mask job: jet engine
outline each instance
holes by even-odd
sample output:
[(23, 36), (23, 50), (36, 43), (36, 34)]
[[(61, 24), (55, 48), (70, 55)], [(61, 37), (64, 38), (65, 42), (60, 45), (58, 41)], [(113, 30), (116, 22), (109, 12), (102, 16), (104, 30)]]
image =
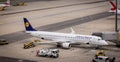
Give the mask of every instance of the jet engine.
[(67, 49), (71, 47), (70, 43), (62, 43), (61, 45), (62, 47)]

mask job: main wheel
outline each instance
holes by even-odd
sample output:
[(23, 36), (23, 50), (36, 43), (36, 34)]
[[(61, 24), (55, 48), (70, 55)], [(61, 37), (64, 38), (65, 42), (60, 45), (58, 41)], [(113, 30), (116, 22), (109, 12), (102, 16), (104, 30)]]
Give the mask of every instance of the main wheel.
[(61, 44), (59, 43), (57, 43), (57, 47), (61, 47)]

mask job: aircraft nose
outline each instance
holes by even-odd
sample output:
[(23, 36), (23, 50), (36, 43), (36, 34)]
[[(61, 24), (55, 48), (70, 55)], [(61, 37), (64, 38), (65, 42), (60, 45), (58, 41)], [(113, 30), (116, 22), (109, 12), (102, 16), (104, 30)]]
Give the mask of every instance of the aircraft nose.
[(108, 44), (105, 40), (101, 40), (102, 44), (104, 45), (108, 45)]

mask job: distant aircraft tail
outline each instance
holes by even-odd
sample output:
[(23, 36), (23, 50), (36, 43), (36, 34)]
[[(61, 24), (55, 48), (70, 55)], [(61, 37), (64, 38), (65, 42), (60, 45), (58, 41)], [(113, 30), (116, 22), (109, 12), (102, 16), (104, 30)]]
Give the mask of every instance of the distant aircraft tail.
[(109, 1), (110, 3), (113, 7), (112, 9), (111, 7), (111, 11), (115, 11), (117, 9), (115, 4), (111, 1)]
[(28, 31), (36, 31), (32, 26), (28, 20), (26, 19), (28, 18), (23, 18), (24, 20), (24, 24), (27, 32)]
[(115, 14), (117, 9), (117, 14), (120, 14), (120, 11), (112, 1), (109, 1), (112, 6), (111, 10), (108, 11), (110, 12), (114, 12)]
[(7, 8), (8, 7), (10, 6), (10, 0), (7, 0), (5, 4)]

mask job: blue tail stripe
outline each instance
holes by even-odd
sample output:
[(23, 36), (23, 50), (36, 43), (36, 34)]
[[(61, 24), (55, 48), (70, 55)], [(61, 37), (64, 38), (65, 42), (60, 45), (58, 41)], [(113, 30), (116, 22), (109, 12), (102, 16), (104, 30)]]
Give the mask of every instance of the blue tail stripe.
[(29, 21), (28, 22), (27, 18), (24, 18), (24, 24), (27, 32), (28, 31), (36, 31), (31, 25)]

